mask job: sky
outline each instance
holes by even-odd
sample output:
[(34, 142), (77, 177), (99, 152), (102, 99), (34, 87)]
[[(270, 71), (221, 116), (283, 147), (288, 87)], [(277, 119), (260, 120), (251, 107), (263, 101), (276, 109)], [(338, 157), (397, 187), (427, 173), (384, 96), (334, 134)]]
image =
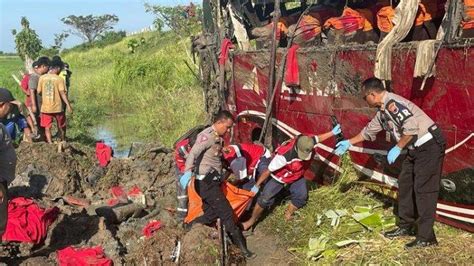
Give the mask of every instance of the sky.
[[(145, 12), (144, 3), (167, 5), (185, 5), (189, 4), (190, 0), (66, 0), (60, 1), (54, 0), (0, 0), (0, 51), (9, 52), (15, 52), (14, 36), (10, 33), (12, 29), (21, 30), (20, 20), (22, 16), (26, 16), (30, 23), (30, 27), (35, 30), (42, 42), (44, 47), (49, 47), (54, 44), (54, 35), (62, 32), (71, 29), (59, 20), (70, 15), (89, 15), (116, 14), (119, 18), (119, 22), (115, 25), (114, 30), (124, 30), (128, 32), (133, 32), (151, 26), (153, 21), (153, 15)], [(62, 47), (67, 48), (82, 43), (82, 39), (71, 34)]]

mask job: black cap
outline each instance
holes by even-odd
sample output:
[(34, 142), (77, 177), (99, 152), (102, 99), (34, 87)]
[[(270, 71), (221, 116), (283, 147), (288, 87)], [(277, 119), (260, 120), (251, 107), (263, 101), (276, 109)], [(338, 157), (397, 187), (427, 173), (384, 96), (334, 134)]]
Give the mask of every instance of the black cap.
[(15, 100), (13, 96), (9, 90), (5, 88), (0, 88), (0, 102), (10, 102)]

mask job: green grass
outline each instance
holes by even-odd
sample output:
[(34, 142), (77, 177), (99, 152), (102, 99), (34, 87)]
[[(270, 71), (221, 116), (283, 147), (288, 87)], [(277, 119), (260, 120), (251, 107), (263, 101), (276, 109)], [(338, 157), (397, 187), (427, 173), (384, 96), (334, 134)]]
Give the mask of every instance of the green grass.
[[(392, 203), (388, 198), (378, 196), (364, 187), (356, 185), (353, 181), (359, 178), (346, 157), (342, 166), (345, 171), (339, 181), (334, 186), (326, 186), (310, 191), (308, 204), (298, 211), (291, 222), (286, 222), (283, 217), (286, 206), (286, 202), (279, 206), (258, 226), (268, 233), (276, 234), (284, 245), (294, 255), (296, 264), (387, 264), (391, 265), (404, 264), (471, 264), (474, 254), (473, 235), (469, 233), (439, 223), (435, 223), (435, 229), (439, 243), (438, 247), (406, 251), (403, 246), (414, 238), (405, 238), (393, 240), (385, 239), (382, 235), (383, 230), (392, 228), (386, 228), (369, 230), (357, 222), (349, 216), (342, 217), (338, 226), (332, 227), (330, 219), (324, 218), (324, 213), (328, 210), (346, 209), (350, 214), (355, 206), (376, 206), (374, 212), (378, 213), (388, 220), (394, 218)], [(324, 235), (328, 240), (323, 256), (315, 261), (307, 258), (309, 238), (318, 238)], [(362, 242), (338, 249), (335, 243), (349, 239), (354, 239)], [(321, 224), (317, 225), (318, 215), (323, 216)]]
[(24, 69), (23, 63), (19, 57), (15, 56), (0, 56), (0, 86), (8, 89), (12, 92), (17, 99), (24, 100), (24, 95), (21, 90), (21, 89), (14, 79), (13, 79), (11, 75), (14, 74), (21, 80), (22, 76), (21, 78), (19, 71)]
[[(186, 67), (184, 61), (192, 62), (188, 53), (189, 39), (182, 40), (171, 33), (159, 34), (153, 32), (125, 38), (121, 42), (102, 48), (94, 48), (84, 52), (70, 52), (63, 56), (64, 60), (69, 63), (73, 72), (71, 83), (71, 98), (74, 102), (75, 113), (72, 119), (73, 130), (71, 136), (83, 135), (94, 126), (107, 120), (115, 134), (124, 141), (160, 141), (169, 146), (183, 133), (193, 126), (202, 122), (205, 118), (203, 104), (202, 91), (197, 81)], [(145, 37), (145, 43), (140, 45), (132, 55), (127, 47), (127, 42), (133, 38), (139, 39)]]

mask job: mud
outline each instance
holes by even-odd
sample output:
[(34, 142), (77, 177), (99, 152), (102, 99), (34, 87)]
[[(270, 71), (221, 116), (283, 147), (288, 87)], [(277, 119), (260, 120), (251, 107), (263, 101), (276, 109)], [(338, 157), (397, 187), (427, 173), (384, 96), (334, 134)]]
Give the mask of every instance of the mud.
[[(101, 246), (107, 256), (114, 261), (114, 265), (152, 265), (173, 264), (171, 257), (179, 240), (181, 244), (180, 264), (216, 264), (219, 259), (219, 245), (215, 228), (196, 225), (187, 233), (178, 225), (174, 216), (176, 205), (175, 175), (171, 150), (158, 143), (142, 145), (133, 148), (132, 157), (120, 159), (113, 158), (103, 176), (98, 179), (96, 185), (91, 185), (84, 180), (96, 167), (95, 153), (93, 148), (74, 143), (67, 145), (63, 152), (58, 152), (57, 146), (40, 143), (31, 144), (22, 143), (18, 149), (17, 177), (9, 187), (11, 196), (24, 196), (34, 198), (39, 205), (46, 208), (57, 206), (61, 212), (58, 218), (49, 228), (47, 237), (43, 244), (34, 246), (30, 244), (10, 243), (0, 246), (0, 262), (4, 261), (9, 265), (55, 265), (57, 251), (69, 246), (80, 247)], [(142, 212), (118, 224), (114, 224), (96, 214), (96, 208), (106, 205), (112, 197), (110, 189), (114, 186), (121, 186), (125, 192), (137, 185), (144, 196), (136, 198), (129, 197), (129, 202), (137, 200), (146, 207)], [(160, 220), (164, 226), (151, 237), (146, 239), (141, 231), (151, 220)], [(90, 202), (90, 206), (71, 205), (64, 200), (64, 196), (72, 196), (85, 202)], [(234, 249), (235, 258), (240, 258), (238, 254)]]

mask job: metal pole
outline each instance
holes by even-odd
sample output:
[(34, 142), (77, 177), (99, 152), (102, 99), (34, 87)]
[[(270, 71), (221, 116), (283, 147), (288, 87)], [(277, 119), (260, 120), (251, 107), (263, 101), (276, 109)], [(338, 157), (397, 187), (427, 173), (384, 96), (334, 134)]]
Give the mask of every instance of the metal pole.
[(275, 0), (274, 6), (273, 17), (273, 21), (272, 44), (270, 52), (269, 80), (268, 85), (267, 95), (266, 99), (267, 107), (266, 107), (270, 112), (266, 114), (266, 119), (264, 122), (264, 126), (261, 134), (259, 140), (261, 143), (263, 136), (265, 136), (264, 143), (265, 146), (271, 148), (272, 146), (272, 126), (271, 119), (272, 121), (272, 116), (271, 112), (273, 103), (272, 97), (275, 85), (276, 58), (277, 48), (279, 44), (279, 40), (277, 40), (278, 23), (281, 15), (280, 6), (280, 0)]

